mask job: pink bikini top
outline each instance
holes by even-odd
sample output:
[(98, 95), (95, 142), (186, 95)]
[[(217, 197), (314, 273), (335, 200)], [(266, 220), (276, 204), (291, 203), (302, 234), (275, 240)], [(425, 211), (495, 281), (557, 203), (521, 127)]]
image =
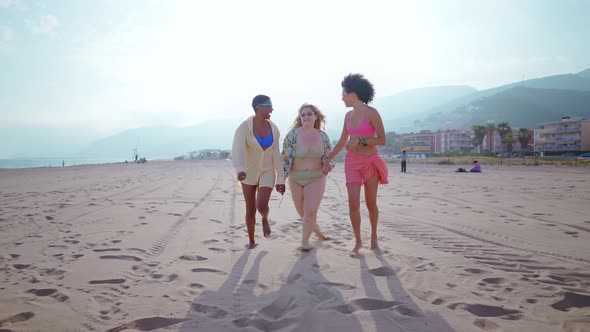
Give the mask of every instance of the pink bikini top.
[(373, 136), (375, 133), (375, 128), (370, 125), (369, 124), (366, 119), (367, 118), (363, 118), (362, 122), (360, 124), (357, 129), (353, 129), (350, 124), (350, 120), (348, 118), (346, 122), (347, 127), (348, 135)]

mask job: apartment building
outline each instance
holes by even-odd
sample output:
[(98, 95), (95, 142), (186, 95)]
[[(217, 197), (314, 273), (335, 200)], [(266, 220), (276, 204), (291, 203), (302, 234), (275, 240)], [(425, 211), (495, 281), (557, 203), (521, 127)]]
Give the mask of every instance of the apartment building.
[(534, 152), (550, 152), (573, 151), (590, 151), (590, 120), (586, 120), (578, 118), (563, 117), (559, 122), (551, 122), (539, 124), (539, 128), (534, 129)]
[(418, 133), (402, 134), (400, 136), (402, 142), (402, 146), (401, 150), (404, 150), (408, 153), (435, 153), (435, 137), (433, 132), (429, 130), (423, 130)]
[(434, 153), (445, 153), (449, 152), (453, 153), (466, 152), (474, 152), (474, 146), (472, 142), (472, 133), (467, 131), (455, 130), (447, 130), (443, 131), (440, 131), (434, 134)]

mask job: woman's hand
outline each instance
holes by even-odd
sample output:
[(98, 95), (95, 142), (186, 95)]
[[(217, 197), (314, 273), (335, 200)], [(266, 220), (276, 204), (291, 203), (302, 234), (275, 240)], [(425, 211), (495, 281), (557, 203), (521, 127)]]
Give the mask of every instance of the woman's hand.
[(277, 184), (275, 187), (275, 188), (277, 191), (278, 192), (282, 195), (285, 193), (285, 184)]
[(358, 146), (358, 139), (356, 137), (354, 138), (351, 137), (348, 141), (345, 146), (345, 149), (348, 151), (355, 147), (357, 144)]
[(242, 180), (246, 179), (246, 173), (244, 172), (240, 172), (238, 173), (237, 174), (237, 180), (240, 181), (244, 181)]
[(334, 167), (334, 162), (332, 161), (328, 161), (330, 162), (325, 162), (323, 166), (323, 172), (326, 176)]

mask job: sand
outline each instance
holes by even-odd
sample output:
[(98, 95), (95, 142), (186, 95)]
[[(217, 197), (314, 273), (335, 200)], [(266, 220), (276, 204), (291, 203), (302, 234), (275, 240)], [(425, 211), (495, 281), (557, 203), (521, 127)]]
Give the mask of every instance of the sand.
[(408, 174), (399, 174), (399, 164), (390, 164), (390, 184), (379, 187), (380, 252), (369, 251), (369, 226), (366, 208), (362, 209), (365, 248), (357, 259), (347, 255), (354, 242), (349, 221), (342, 163), (331, 174), (318, 218), (323, 231), (334, 239), (327, 241), (311, 240), (317, 248), (304, 254), (298, 249), (301, 226), (288, 192), (283, 199), (276, 192), (270, 197), (272, 237), (263, 239), (259, 217), (257, 228), (257, 248), (248, 251), (244, 217), (244, 201), (229, 161), (174, 161), (142, 164), (119, 164), (12, 170), (0, 170), (0, 331), (417, 331), (590, 331), (590, 168), (545, 167), (484, 167), (482, 174), (454, 173), (455, 166), (408, 164)]

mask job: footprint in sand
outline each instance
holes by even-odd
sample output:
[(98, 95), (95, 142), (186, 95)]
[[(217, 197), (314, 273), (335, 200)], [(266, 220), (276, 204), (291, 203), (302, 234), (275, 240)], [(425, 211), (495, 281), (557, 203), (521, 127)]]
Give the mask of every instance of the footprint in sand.
[(149, 276), (153, 279), (155, 279), (160, 280), (164, 282), (171, 282), (177, 279), (179, 275), (175, 274), (171, 274), (166, 276), (162, 274), (153, 274)]
[(578, 237), (578, 235), (579, 233), (575, 231), (565, 231), (564, 233), (568, 235), (571, 235), (573, 237)]
[[(457, 309), (461, 309), (469, 312), (476, 316), (481, 317), (496, 317), (510, 315), (519, 314), (521, 311), (511, 309), (507, 309), (499, 306), (493, 306), (481, 304), (454, 303), (456, 304), (447, 305), (449, 306), (447, 307), (453, 310)], [(510, 316), (515, 320), (519, 319), (518, 317)]]
[(463, 270), (469, 273), (475, 274), (479, 274), (486, 273), (487, 271), (475, 268), (467, 268)]
[(108, 330), (106, 332), (115, 332), (132, 329), (133, 330), (146, 331), (150, 331), (158, 329), (163, 328), (176, 324), (189, 320), (189, 318), (177, 318), (155, 317), (149, 317), (132, 321)]
[(201, 261), (208, 260), (208, 258), (202, 256), (196, 255), (184, 255), (178, 258), (182, 259), (180, 260), (195, 261)]
[(562, 311), (567, 311), (571, 308), (582, 308), (590, 306), (590, 296), (576, 293), (572, 292), (566, 292), (562, 300), (551, 305), (554, 309)]
[(103, 259), (116, 259), (130, 261), (142, 261), (142, 259), (138, 257), (129, 255), (104, 255), (106, 256), (101, 256), (98, 258)]
[(107, 279), (103, 280), (93, 280), (89, 281), (89, 284), (121, 284), (125, 282), (127, 280), (123, 279)]
[(496, 285), (505, 283), (506, 281), (506, 279), (500, 278), (484, 278), (486, 279), (482, 279), (481, 281), (486, 284), (492, 284)]
[(227, 274), (226, 272), (210, 268), (194, 268), (190, 271), (195, 272), (206, 272), (220, 274), (224, 275)]
[(117, 251), (121, 251), (121, 249), (117, 248), (109, 248), (105, 249), (93, 249), (94, 252), (108, 252)]
[(395, 274), (394, 270), (388, 267), (381, 267), (379, 268), (371, 269), (370, 268), (369, 273), (375, 276), (391, 276), (395, 275)]
[(25, 292), (27, 293), (31, 293), (37, 296), (42, 297), (50, 296), (59, 302), (63, 302), (70, 298), (69, 297), (57, 291), (57, 289), (30, 289)]
[(213, 247), (207, 249), (218, 253), (222, 253), (226, 252), (226, 250), (221, 248), (217, 248)]
[(31, 266), (30, 264), (15, 264), (12, 266), (16, 269), (22, 270), (20, 269), (25, 269)]
[[(32, 312), (23, 312), (9, 317), (0, 319), (0, 326), (4, 326), (5, 324), (16, 323), (25, 321), (29, 320), (35, 316), (36, 315)], [(6, 330), (9, 331), (11, 330)]]

